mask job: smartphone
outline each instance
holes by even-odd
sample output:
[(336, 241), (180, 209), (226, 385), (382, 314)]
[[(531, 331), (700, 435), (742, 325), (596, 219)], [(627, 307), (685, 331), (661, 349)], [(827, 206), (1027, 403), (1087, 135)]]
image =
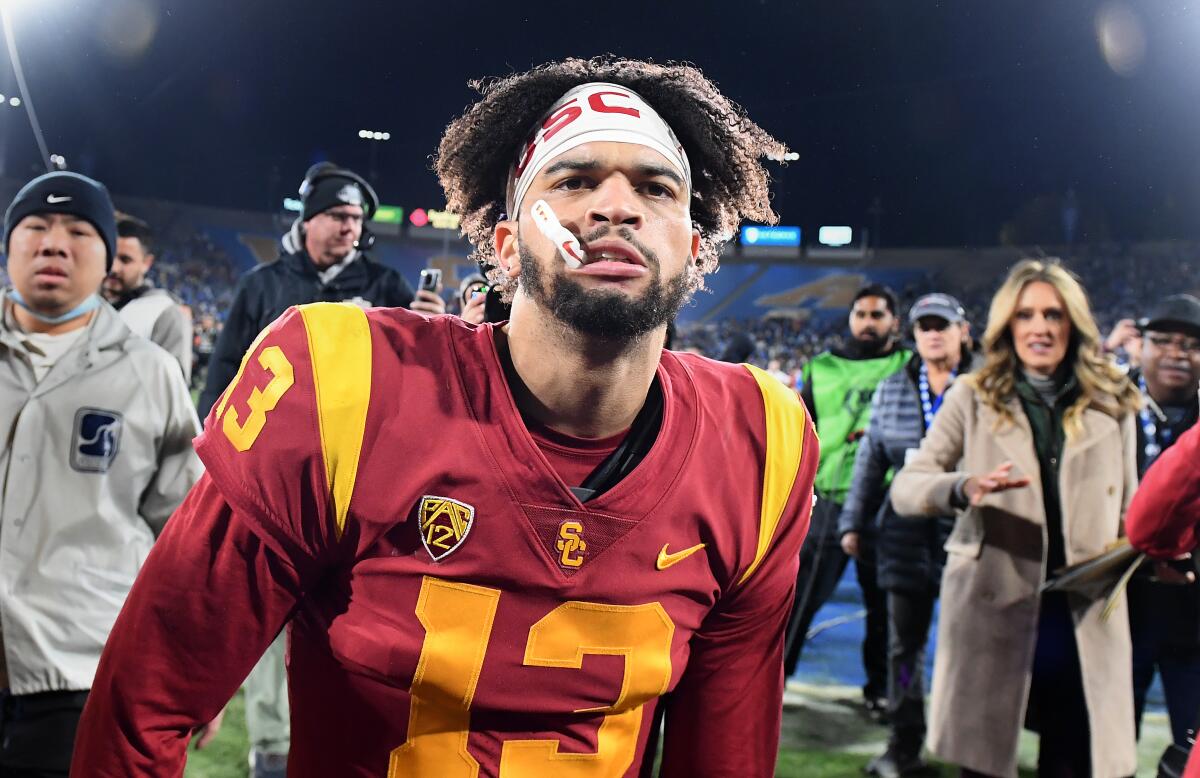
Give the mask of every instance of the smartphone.
[(420, 271), (419, 289), (436, 293), (441, 284), (442, 277), (442, 273), (441, 269), (433, 268), (427, 268)]

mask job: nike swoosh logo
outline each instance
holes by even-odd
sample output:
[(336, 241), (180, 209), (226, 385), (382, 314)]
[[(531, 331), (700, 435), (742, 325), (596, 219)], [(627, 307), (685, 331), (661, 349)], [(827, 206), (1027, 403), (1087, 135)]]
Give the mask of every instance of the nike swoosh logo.
[(669, 544), (665, 544), (658, 554), (656, 565), (657, 570), (664, 570), (680, 562), (691, 555), (706, 547), (704, 542), (683, 550), (673, 553), (668, 553), (667, 549)]
[(51, 194), (46, 197), (46, 202), (49, 204), (57, 204), (71, 201), (73, 198), (70, 196), (63, 196)]

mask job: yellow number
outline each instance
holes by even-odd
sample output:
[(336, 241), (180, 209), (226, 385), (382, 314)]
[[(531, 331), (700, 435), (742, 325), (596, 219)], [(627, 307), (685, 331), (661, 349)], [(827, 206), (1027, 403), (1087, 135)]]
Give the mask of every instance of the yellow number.
[(670, 650), (674, 626), (659, 602), (636, 606), (623, 606), (567, 601), (531, 627), (523, 664), (532, 666), (580, 669), (585, 654), (622, 655), (625, 665), (622, 688), (612, 705), (575, 712), (607, 712), (597, 734), (597, 752), (593, 754), (561, 753), (555, 740), (511, 740), (503, 744), (500, 768), (500, 778), (528, 778), (532, 777), (579, 778), (622, 775), (629, 767), (635, 755), (644, 702), (665, 693), (671, 678)]
[(254, 388), (246, 402), (250, 411), (244, 423), (239, 422), (237, 410), (231, 405), (225, 405), (237, 381), (227, 391), (220, 410), (224, 412), (222, 428), (226, 436), (240, 453), (250, 449), (260, 434), (265, 424), (267, 414), (274, 409), (282, 397), (294, 385), (294, 372), (291, 364), (278, 346), (271, 346), (263, 349), (258, 358), (259, 364), (273, 375), (264, 389)]
[[(434, 525), (429, 528), (429, 532), (427, 538), (428, 543), (443, 549), (451, 549), (456, 538), (452, 527), (445, 525)], [(437, 537), (433, 537), (436, 533)]]
[[(585, 778), (618, 775), (626, 771), (634, 759), (645, 702), (666, 692), (671, 676), (670, 649), (675, 626), (659, 603), (628, 606), (567, 601), (530, 628), (524, 659), (524, 665), (579, 670), (586, 654), (623, 656), (625, 667), (621, 689), (612, 705), (579, 710), (575, 713), (606, 713), (597, 733), (597, 752), (588, 754), (560, 753), (558, 740), (512, 740), (503, 744), (500, 765), (501, 778), (536, 778), (542, 776)], [(467, 751), (471, 706), (501, 591), (425, 577), (418, 600), (417, 615), (427, 632), (412, 685), (407, 742), (392, 752), (388, 777), (429, 774), (454, 778), (476, 778), (480, 765)]]
[(389, 777), (435, 775), (447, 778), (476, 778), (480, 764), (468, 753), (469, 713), (501, 592), (495, 589), (445, 581), (427, 577), (423, 579), (416, 612), (426, 632), (410, 692), (411, 697), (407, 741), (390, 754)]

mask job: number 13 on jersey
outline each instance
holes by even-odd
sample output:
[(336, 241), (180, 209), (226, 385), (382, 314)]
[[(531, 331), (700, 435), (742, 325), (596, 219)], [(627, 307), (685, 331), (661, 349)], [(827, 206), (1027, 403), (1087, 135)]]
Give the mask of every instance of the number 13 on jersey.
[[(597, 750), (593, 753), (560, 753), (557, 740), (512, 740), (504, 743), (500, 761), (501, 778), (596, 778), (623, 775), (635, 757), (645, 703), (665, 692), (671, 680), (670, 649), (675, 626), (659, 602), (629, 606), (570, 601), (562, 603), (529, 629), (523, 664), (529, 666), (580, 670), (585, 654), (622, 656), (625, 666), (621, 688), (613, 704), (573, 712), (605, 714), (597, 732)], [(415, 613), (427, 632), (412, 683), (407, 741), (392, 752), (388, 777), (436, 775), (446, 778), (476, 778), (481, 767), (468, 750), (470, 713), (501, 593), (496, 589), (424, 577)]]
[(294, 371), (291, 363), (278, 346), (270, 346), (262, 350), (257, 359), (260, 366), (271, 374), (271, 379), (263, 388), (253, 387), (246, 403), (249, 411), (244, 420), (240, 420), (238, 410), (229, 404), (229, 398), (240, 382), (252, 354), (269, 330), (264, 330), (250, 347), (238, 371), (217, 406), (216, 418), (221, 421), (221, 428), (227, 438), (237, 451), (244, 452), (249, 450), (262, 432), (267, 420), (267, 414), (271, 412), (294, 383)]

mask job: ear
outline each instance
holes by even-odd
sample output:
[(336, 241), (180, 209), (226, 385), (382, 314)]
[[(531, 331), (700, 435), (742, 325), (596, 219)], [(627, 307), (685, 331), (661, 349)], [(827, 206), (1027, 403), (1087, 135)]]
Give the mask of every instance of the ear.
[(502, 220), (495, 225), (493, 239), (493, 246), (498, 265), (505, 277), (511, 280), (517, 279), (520, 272), (520, 256), (518, 234), (518, 223), (514, 220)]
[(698, 260), (701, 243), (701, 232), (697, 229), (693, 228), (692, 231), (690, 253), (691, 258), (694, 265)]
[(154, 263), (156, 259), (156, 255), (150, 253), (144, 254), (144, 264), (147, 269), (151, 268)]

